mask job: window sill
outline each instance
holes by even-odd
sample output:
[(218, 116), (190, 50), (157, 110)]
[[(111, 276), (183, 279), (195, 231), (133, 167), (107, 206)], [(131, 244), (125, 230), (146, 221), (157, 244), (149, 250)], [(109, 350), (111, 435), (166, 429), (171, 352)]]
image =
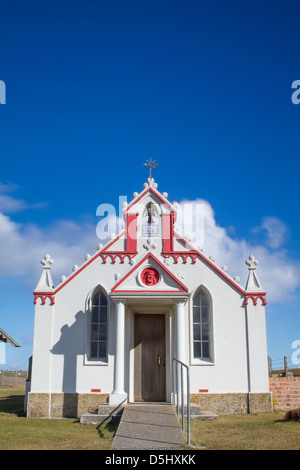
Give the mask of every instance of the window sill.
[(86, 356), (84, 359), (84, 365), (91, 366), (108, 366), (109, 364), (108, 359), (98, 359), (92, 360), (94, 359), (88, 359)]
[(205, 360), (203, 360), (192, 358), (190, 362), (190, 365), (193, 366), (214, 366), (215, 364), (215, 362), (214, 361), (209, 359)]

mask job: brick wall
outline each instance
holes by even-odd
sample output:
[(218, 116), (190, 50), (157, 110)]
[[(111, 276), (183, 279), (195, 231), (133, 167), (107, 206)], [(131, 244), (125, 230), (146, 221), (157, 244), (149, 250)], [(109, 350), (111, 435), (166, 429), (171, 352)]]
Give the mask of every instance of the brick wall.
[(273, 410), (281, 410), (285, 411), (296, 408), (300, 407), (300, 377), (270, 377), (269, 382), (270, 392), (272, 392), (273, 406)]

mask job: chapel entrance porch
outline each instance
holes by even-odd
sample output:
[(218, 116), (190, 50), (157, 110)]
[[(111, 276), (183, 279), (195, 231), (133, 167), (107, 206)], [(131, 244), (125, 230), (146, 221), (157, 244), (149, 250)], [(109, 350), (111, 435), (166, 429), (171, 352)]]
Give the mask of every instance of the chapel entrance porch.
[(164, 293), (159, 295), (128, 295), (127, 297), (111, 296), (115, 306), (115, 349), (114, 372), (114, 387), (109, 400), (109, 404), (152, 402), (172, 402), (172, 358), (175, 357), (184, 362), (185, 358), (185, 321), (188, 311), (185, 307), (188, 296), (170, 295)]

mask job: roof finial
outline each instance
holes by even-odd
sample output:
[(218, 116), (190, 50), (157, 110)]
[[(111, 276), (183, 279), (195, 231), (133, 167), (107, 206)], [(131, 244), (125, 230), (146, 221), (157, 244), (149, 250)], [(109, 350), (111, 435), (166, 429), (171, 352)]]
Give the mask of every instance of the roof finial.
[(51, 258), (49, 254), (46, 254), (43, 260), (41, 260), (41, 264), (43, 265), (43, 271), (41, 277), (37, 286), (35, 290), (40, 292), (44, 291), (49, 292), (49, 291), (53, 291), (54, 287), (50, 271), (51, 264), (53, 264), (53, 260)]
[(263, 290), (257, 275), (255, 271), (258, 264), (258, 262), (253, 254), (251, 254), (245, 263), (249, 266), (248, 267), (249, 273), (245, 291), (250, 292), (258, 292)]
[(43, 260), (41, 260), (41, 264), (43, 265), (43, 269), (50, 269), (51, 264), (53, 264), (53, 260), (51, 258), (49, 254), (47, 254), (45, 255)]
[(146, 163), (144, 163), (144, 167), (145, 166), (150, 169), (149, 177), (152, 178), (152, 174), (151, 170), (157, 166), (158, 166), (158, 163), (156, 163), (156, 160), (153, 160), (153, 162), (151, 157), (150, 160), (146, 160)]
[(247, 261), (246, 259), (245, 265), (246, 263), (249, 267), (247, 268), (250, 270), (255, 270), (257, 265), (258, 265), (258, 261), (256, 260), (254, 255), (252, 254), (251, 254), (248, 259)]

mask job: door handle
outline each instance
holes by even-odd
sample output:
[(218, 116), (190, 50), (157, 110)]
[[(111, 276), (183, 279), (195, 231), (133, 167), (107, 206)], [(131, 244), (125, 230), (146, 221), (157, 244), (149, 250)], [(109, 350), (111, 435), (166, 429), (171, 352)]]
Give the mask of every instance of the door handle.
[(157, 360), (158, 365), (161, 365), (161, 357), (159, 356), (158, 355)]

